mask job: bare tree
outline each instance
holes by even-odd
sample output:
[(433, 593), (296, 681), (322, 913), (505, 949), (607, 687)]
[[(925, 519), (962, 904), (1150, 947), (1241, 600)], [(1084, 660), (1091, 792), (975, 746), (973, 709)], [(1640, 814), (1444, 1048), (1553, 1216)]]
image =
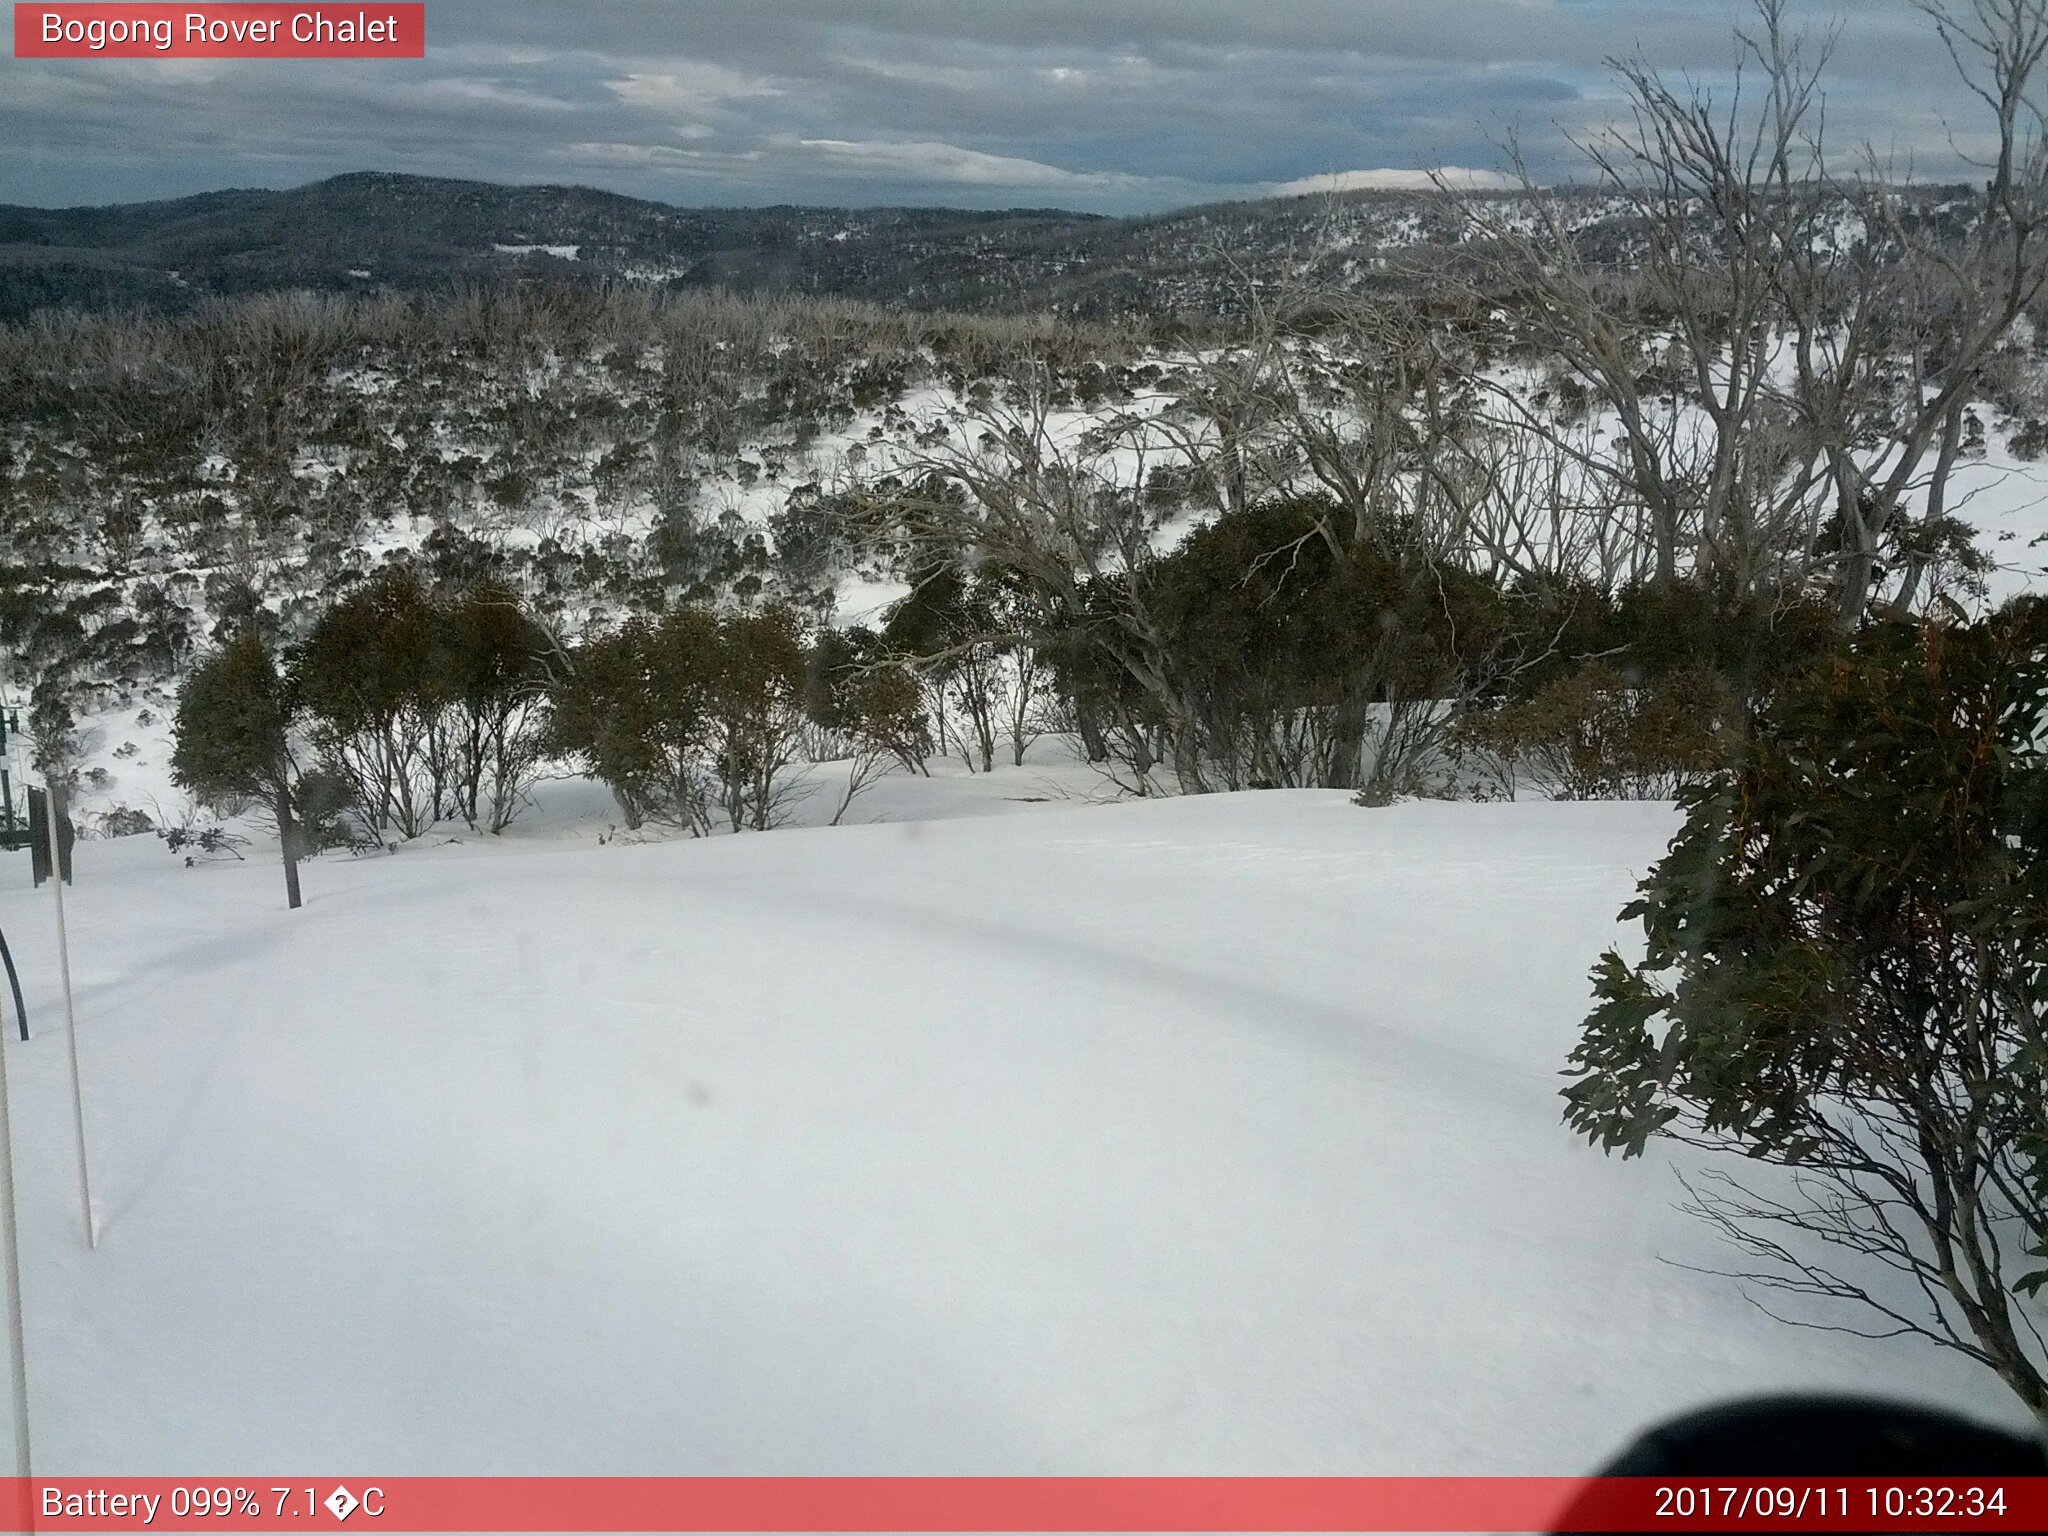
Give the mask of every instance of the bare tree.
[[(970, 407), (902, 466), (910, 488), (891, 491), (870, 503), (875, 517), (895, 524), (913, 546), (948, 561), (967, 553), (995, 561), (1024, 584), (1040, 613), (1096, 647), (1152, 702), (1186, 750), (1173, 752), (1173, 768), (1186, 792), (1204, 789), (1192, 744), (1195, 714), (1177, 685), (1165, 651), (1164, 636), (1147, 608), (1141, 584), (1129, 578), (1152, 560), (1160, 518), (1144, 506), (1115, 462), (1116, 439), (1058, 422), (1050, 373), (1041, 365), (1024, 369), (1007, 395)], [(1141, 446), (1135, 478), (1143, 483), (1145, 457)], [(1006, 642), (1027, 636), (989, 636)]]
[[(1782, 0), (1757, 0), (1761, 32), (1740, 35), (1736, 85), (1723, 105), (1694, 85), (1670, 82), (1638, 59), (1611, 62), (1630, 97), (1630, 119), (1602, 136), (1574, 141), (1601, 197), (1545, 191), (1511, 145), (1532, 220), (1527, 228), (1508, 205), (1464, 197), (1470, 230), (1493, 255), (1485, 282), (1525, 319), (1533, 343), (1590, 392), (1605, 433), (1559, 431), (1510, 378), (1493, 380), (1496, 413), (1506, 427), (1547, 437), (1550, 450), (1613, 482), (1616, 511), (1638, 508), (1650, 579), (1662, 584), (1719, 569), (1746, 586), (1801, 576), (1773, 563), (1783, 551), (1809, 549), (1818, 529), (1811, 495), (1820, 473), (1814, 452), (1795, 435), (1770, 380), (1784, 338), (1780, 252), (1772, 237), (1789, 221), (1817, 218), (1820, 202), (1819, 79), (1827, 48), (1812, 51), (1784, 25)], [(1626, 249), (1597, 258), (1588, 250), (1587, 227), (1618, 209)]]
[[(1614, 483), (1616, 511), (1639, 507), (1654, 581), (1723, 577), (1741, 591), (1778, 591), (1824, 577), (1845, 619), (1860, 620), (1877, 583), (1887, 536), (1916, 498), (1941, 518), (1964, 412), (1996, 367), (2017, 322), (2048, 286), (2048, 162), (2042, 147), (2038, 73), (2048, 34), (2042, 0), (1918, 0), (1969, 86), (1990, 109), (1995, 153), (1959, 238), (1867, 150), (1855, 173), (1839, 172), (1827, 151), (1821, 82), (1834, 37), (1810, 38), (1788, 25), (1786, 0), (1756, 0), (1754, 26), (1738, 32), (1736, 82), (1723, 101), (1634, 59), (1613, 62), (1633, 109), (1627, 125), (1577, 144), (1600, 195), (1546, 193), (1523, 168), (1524, 202), (1537, 210), (1530, 229), (1505, 205), (1464, 198), (1465, 217), (1495, 258), (1479, 291), (1505, 297), (1527, 315), (1532, 339), (1586, 389), (1616, 445), (1558, 428), (1511, 379), (1495, 378), (1496, 417)], [(1626, 249), (1592, 254), (1592, 227), (1618, 205)]]
[[(1918, 0), (1967, 86), (1989, 109), (1993, 157), (1976, 163), (1986, 178), (1968, 205), (1968, 232), (1959, 240), (1919, 219), (1876, 162), (1852, 190), (1866, 239), (1843, 250), (1842, 242), (1781, 238), (1799, 381), (1791, 399), (1823, 454), (1841, 539), (1838, 591), (1844, 617), (1860, 617), (1874, 587), (1883, 541), (1917, 495), (1931, 521), (1942, 517), (1965, 414), (2013, 338), (2014, 326), (2048, 288), (2048, 148), (2043, 141), (2041, 62), (2048, 49), (2048, 7), (2040, 0)], [(1916, 561), (1904, 597), (1913, 597), (1921, 566)]]

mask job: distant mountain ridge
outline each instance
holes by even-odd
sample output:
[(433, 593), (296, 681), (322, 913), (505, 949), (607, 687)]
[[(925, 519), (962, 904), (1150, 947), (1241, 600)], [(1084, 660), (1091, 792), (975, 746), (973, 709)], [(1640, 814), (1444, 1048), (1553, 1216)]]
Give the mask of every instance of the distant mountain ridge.
[[(1466, 241), (1458, 201), (1435, 192), (1369, 191), (1216, 204), (1121, 219), (1039, 207), (989, 211), (936, 208), (680, 207), (581, 186), (524, 186), (358, 171), (283, 191), (225, 190), (159, 202), (59, 209), (0, 205), (0, 323), (19, 321), (40, 308), (141, 306), (175, 313), (206, 297), (298, 288), (345, 293), (411, 292), (462, 283), (619, 282), (671, 289), (843, 297), (924, 310), (1055, 313), (1082, 319), (1228, 314), (1241, 306), (1247, 285), (1304, 276), (1347, 289), (1409, 281)], [(1607, 192), (1559, 189), (1587, 259), (1625, 270), (1640, 260), (1639, 228), (1625, 200)], [(1910, 194), (1923, 211), (1937, 214), (1950, 189), (1920, 185)], [(1486, 201), (1527, 201), (1525, 192), (1486, 192)]]
[(345, 292), (410, 290), (466, 280), (601, 279), (677, 287), (847, 296), (922, 308), (1053, 310), (1081, 315), (1213, 307), (1214, 289), (1240, 261), (1299, 248), (1338, 205), (1376, 227), (1350, 244), (1412, 243), (1429, 235), (1430, 194), (1378, 193), (1218, 205), (1147, 217), (1112, 218), (1053, 209), (978, 211), (931, 208), (685, 208), (578, 186), (518, 186), (361, 171), (283, 191), (225, 190), (158, 202), (58, 209), (0, 205), (0, 320), (18, 320), (43, 305), (186, 307), (201, 297), (296, 287)]
[(45, 303), (136, 303), (177, 309), (202, 296), (301, 286), (327, 290), (408, 289), (460, 279), (599, 276), (677, 285), (840, 292), (861, 288), (876, 251), (935, 241), (970, 249), (991, 239), (1012, 240), (1025, 225), (1076, 231), (1095, 221), (1087, 215), (1040, 209), (990, 213), (935, 209), (680, 208), (581, 186), (516, 186), (367, 172), (347, 174), (284, 191), (226, 190), (159, 202), (58, 209), (0, 205), (0, 317), (14, 320)]

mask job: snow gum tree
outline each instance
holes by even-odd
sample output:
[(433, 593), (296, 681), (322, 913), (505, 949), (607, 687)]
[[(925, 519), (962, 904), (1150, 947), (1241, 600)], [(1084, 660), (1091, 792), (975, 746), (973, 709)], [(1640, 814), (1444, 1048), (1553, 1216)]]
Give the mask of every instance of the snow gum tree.
[(1823, 1304), (1851, 1303), (1869, 1336), (1921, 1335), (1989, 1367), (2048, 1427), (2048, 1356), (2041, 1306), (2048, 1269), (2048, 607), (2026, 600), (1977, 625), (1949, 627), (1893, 619), (1867, 627), (1847, 650), (1787, 685), (1760, 713), (1738, 763), (1680, 797), (1686, 823), (1623, 917), (1641, 919), (1648, 949), (1637, 965), (1610, 951), (1593, 972), (1598, 1001), (1571, 1061), (1567, 1122), (1599, 1146), (1638, 1156), (1660, 1135), (1784, 1168), (1783, 1184), (1719, 1172), (1691, 1182), (1692, 1206), (1755, 1264), (1740, 1279)]
[(818, 760), (842, 756), (848, 763), (848, 778), (831, 824), (842, 822), (853, 801), (894, 765), (929, 775), (925, 764), (931, 749), (923, 692), (910, 668), (891, 653), (881, 637), (858, 625), (850, 630), (821, 630), (806, 659), (806, 714), (820, 736)]
[(29, 715), (30, 732), (35, 743), (34, 766), (47, 781), (67, 785), (75, 785), (83, 753), (71, 699), (61, 681), (54, 677), (44, 677), (32, 691)]
[(567, 656), (552, 691), (552, 749), (577, 760), (610, 787), (630, 830), (651, 819), (679, 824), (700, 835), (710, 830), (701, 759), (708, 732), (708, 657), (716, 641), (716, 616), (701, 609), (682, 609), (659, 621), (633, 619), (610, 634), (589, 637)]
[(436, 668), (439, 620), (424, 583), (410, 568), (393, 566), (327, 609), (297, 652), (296, 685), (313, 718), (315, 743), (351, 785), (355, 798), (380, 832), (393, 827), (405, 838), (419, 837), (439, 816), (442, 757), (435, 752), (434, 725), (446, 695)]
[(311, 735), (331, 770), (347, 785), (354, 806), (374, 827), (413, 839), (447, 816), (459, 815), (470, 827), (499, 833), (515, 817), (542, 757), (546, 701), (544, 658), (553, 644), (509, 588), (487, 580), (430, 588), (410, 566), (392, 566), (326, 609), (296, 653), (294, 677), (311, 719)]
[(1041, 667), (1027, 636), (1033, 627), (1024, 583), (1014, 572), (990, 562), (971, 570), (955, 561), (940, 561), (913, 572), (912, 592), (891, 608), (884, 633), (891, 646), (916, 661), (931, 690), (942, 738), (953, 738), (968, 769), (992, 773), (1000, 740), (1007, 735), (1013, 764), (1020, 765), (1034, 730), (1033, 713), (1042, 691)]
[(252, 797), (270, 812), (278, 829), (289, 907), (302, 905), (297, 862), (298, 832), (294, 810), (296, 772), (290, 738), (300, 706), (260, 637), (245, 629), (192, 671), (180, 692), (174, 726), (175, 745), (171, 761), (173, 781), (202, 801)]
[(593, 635), (552, 660), (550, 750), (577, 761), (611, 788), (630, 829), (650, 820), (685, 827), (698, 836), (712, 832), (714, 810), (734, 832), (774, 829), (814, 787), (800, 766), (821, 741), (845, 750), (852, 760), (847, 803), (880, 772), (885, 759), (920, 764), (928, 748), (916, 681), (871, 633), (810, 635), (793, 609), (775, 605), (756, 611), (685, 607), (656, 619), (633, 619), (608, 634)]
[(1691, 80), (1665, 77), (1639, 58), (1612, 61), (1629, 108), (1613, 126), (1578, 142), (1588, 179), (1630, 217), (1601, 231), (1526, 174), (1517, 205), (1465, 198), (1470, 231), (1492, 251), (1491, 296), (1508, 301), (1533, 340), (1600, 412), (1600, 443), (1496, 385), (1497, 412), (1601, 484), (1613, 519), (1641, 530), (1626, 541), (1647, 551), (1650, 577), (1665, 588), (1699, 573), (1766, 594), (1826, 583), (1845, 622), (1858, 623), (1897, 566), (1896, 602), (1919, 600), (1930, 547), (1943, 530), (1969, 413), (2025, 343), (2028, 319), (2048, 291), (2048, 0), (1913, 0), (1981, 111), (1951, 129), (1953, 143), (1979, 148), (1976, 183), (1934, 215), (1902, 191), (1912, 176), (1869, 150), (1846, 158), (1827, 144), (1824, 75), (1835, 36), (1806, 37), (1789, 25), (1790, 0), (1754, 0), (1752, 21), (1737, 32), (1734, 84), (1718, 98)]
[(1227, 790), (1262, 786), (1363, 788), (1399, 783), (1411, 772), (1429, 724), (1488, 674), (1503, 624), (1496, 591), (1488, 579), (1424, 559), (1397, 529), (1379, 529), (1360, 537), (1332, 537), (1331, 529), (1346, 522), (1345, 508), (1323, 496), (1264, 500), (1216, 519), (1141, 573), (1182, 697), (1190, 702), (1203, 779)]
[(524, 793), (541, 764), (545, 722), (545, 657), (551, 642), (508, 588), (485, 582), (451, 595), (439, 603), (435, 669), (447, 706), (435, 733), (445, 781), (461, 815), (470, 826), (500, 833), (518, 813)]
[(797, 761), (806, 718), (807, 648), (801, 625), (793, 611), (777, 605), (756, 613), (733, 611), (716, 619), (715, 639), (707, 654), (706, 689), (710, 760), (720, 803), (733, 830), (767, 830), (779, 824), (802, 789), (792, 784), (788, 771)]

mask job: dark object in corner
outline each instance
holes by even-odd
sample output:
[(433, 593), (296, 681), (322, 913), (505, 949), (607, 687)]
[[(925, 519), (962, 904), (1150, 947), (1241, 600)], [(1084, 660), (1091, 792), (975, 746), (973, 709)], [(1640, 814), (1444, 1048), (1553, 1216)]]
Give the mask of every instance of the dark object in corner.
[[(1601, 1477), (1902, 1477), (2048, 1476), (2048, 1449), (2033, 1439), (1981, 1425), (1948, 1412), (1856, 1397), (1792, 1395), (1734, 1401), (1691, 1412), (1648, 1430), (1599, 1471)], [(1577, 1503), (1558, 1520), (1559, 1532), (1574, 1532)]]

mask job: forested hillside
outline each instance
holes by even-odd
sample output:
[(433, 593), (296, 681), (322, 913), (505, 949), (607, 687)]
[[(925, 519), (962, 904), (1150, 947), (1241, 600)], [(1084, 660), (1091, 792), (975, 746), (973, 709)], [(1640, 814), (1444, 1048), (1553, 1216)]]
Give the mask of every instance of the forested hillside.
[[(361, 172), (285, 191), (227, 191), (157, 203), (64, 209), (0, 207), (0, 320), (20, 319), (43, 307), (136, 305), (179, 313), (208, 298), (297, 288), (354, 296), (499, 283), (623, 283), (655, 290), (850, 297), (910, 309), (1055, 313), (1116, 321), (1134, 314), (1198, 325), (1245, 310), (1248, 288), (1315, 280), (1350, 287), (1421, 287), (1500, 214), (1527, 228), (1544, 206), (1528, 194), (1352, 193), (1213, 205), (1146, 217), (1113, 218), (1037, 209), (1005, 210), (676, 207), (579, 187), (525, 187)], [(1641, 251), (1639, 211), (1608, 188), (1549, 193), (1550, 205), (1579, 236), (1587, 259), (1624, 270)], [(1909, 193), (1917, 217), (1966, 218), (1971, 204), (1959, 189), (1930, 186)]]

